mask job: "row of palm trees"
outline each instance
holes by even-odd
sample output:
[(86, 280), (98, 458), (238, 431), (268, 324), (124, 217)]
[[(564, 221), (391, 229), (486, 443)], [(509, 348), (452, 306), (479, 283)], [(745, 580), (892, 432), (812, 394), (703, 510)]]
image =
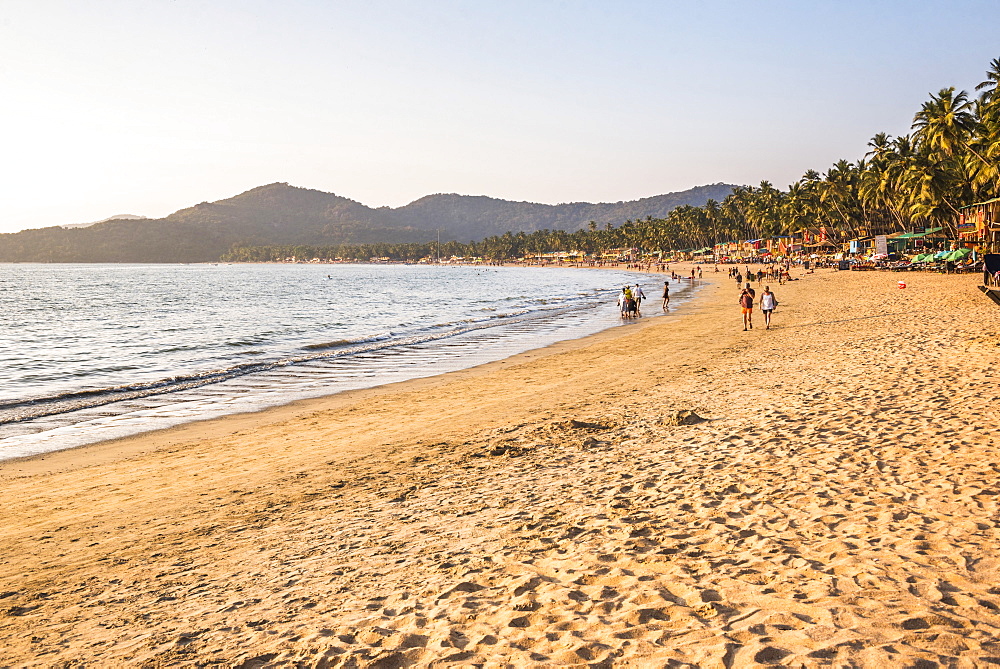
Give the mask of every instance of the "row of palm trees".
[[(721, 203), (711, 199), (703, 207), (681, 206), (662, 219), (629, 220), (618, 226), (593, 224), (579, 231), (544, 230), (532, 233), (507, 233), (470, 244), (384, 244), (315, 249), (300, 248), (297, 257), (390, 258), (397, 260), (411, 260), (436, 254), (504, 259), (548, 252), (577, 251), (596, 253), (618, 248), (636, 248), (650, 252), (709, 247), (724, 241), (765, 238), (793, 234), (802, 230), (820, 231), (833, 242), (868, 234), (941, 227), (954, 234), (961, 207), (1000, 195), (1000, 59), (993, 60), (975, 95), (948, 87), (931, 96), (914, 115), (910, 133), (896, 138), (880, 132), (869, 141), (867, 153), (855, 162), (840, 159), (823, 174), (811, 169), (783, 192), (765, 180), (758, 186), (737, 187)], [(270, 249), (232, 249), (226, 260), (278, 259), (289, 249), (269, 246)]]
[(953, 234), (962, 206), (1000, 196), (1000, 59), (993, 60), (975, 98), (950, 86), (931, 96), (914, 115), (910, 133), (896, 138), (880, 132), (869, 141), (867, 154), (855, 162), (840, 159), (823, 174), (810, 169), (784, 193), (765, 181), (758, 187), (739, 187), (721, 203), (709, 201), (704, 207), (675, 209), (667, 219), (676, 218), (683, 235), (679, 243), (689, 246), (707, 245), (728, 239), (751, 239), (790, 234), (803, 229), (824, 230), (833, 241), (873, 232), (907, 231), (920, 228), (943, 227)]

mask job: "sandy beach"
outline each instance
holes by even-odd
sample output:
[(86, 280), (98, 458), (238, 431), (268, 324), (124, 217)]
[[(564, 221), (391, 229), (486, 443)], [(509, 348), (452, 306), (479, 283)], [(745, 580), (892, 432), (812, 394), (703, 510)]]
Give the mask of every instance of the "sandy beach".
[[(0, 465), (0, 666), (402, 667), (407, 666), (985, 666), (1000, 663), (1000, 460), (997, 456), (999, 309), (976, 289), (976, 276), (798, 270), (796, 282), (773, 288), (780, 302), (770, 332), (756, 313), (754, 331), (742, 332), (735, 283), (718, 273), (692, 304), (671, 314), (465, 371), (331, 397)], [(655, 288), (645, 310), (660, 309)]]

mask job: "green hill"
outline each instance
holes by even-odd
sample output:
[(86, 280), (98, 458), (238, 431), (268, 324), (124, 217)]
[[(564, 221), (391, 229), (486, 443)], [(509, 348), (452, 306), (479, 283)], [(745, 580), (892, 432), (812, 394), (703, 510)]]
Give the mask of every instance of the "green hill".
[(486, 197), (443, 194), (427, 196), (400, 208), (372, 208), (335, 194), (278, 183), (262, 186), (227, 199), (186, 208), (161, 219), (113, 219), (85, 227), (50, 227), (0, 235), (0, 262), (212, 262), (232, 246), (311, 245), (424, 242), (435, 238), (440, 228), (442, 240), (478, 240), (508, 231), (577, 230), (590, 222), (620, 224), (626, 220), (665, 216), (672, 209), (683, 204), (701, 206), (709, 199), (721, 200), (732, 190), (732, 185), (716, 184), (630, 202), (606, 203), (573, 203), (553, 205), (509, 201)]

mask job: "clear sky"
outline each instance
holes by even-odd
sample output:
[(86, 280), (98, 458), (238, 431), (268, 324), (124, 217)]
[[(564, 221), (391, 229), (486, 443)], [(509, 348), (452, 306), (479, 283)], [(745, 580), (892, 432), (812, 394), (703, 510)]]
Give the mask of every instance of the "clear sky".
[(875, 132), (904, 133), (927, 95), (949, 85), (972, 91), (1000, 50), (998, 1), (684, 1), (342, 0), (0, 0), (0, 231), (92, 221), (123, 213), (159, 217), (197, 202), (221, 199), (276, 180), (336, 193), (372, 206), (400, 206), (424, 195), (450, 192), (548, 203), (629, 200), (716, 182), (755, 184), (767, 179), (783, 189), (810, 168), (824, 171), (839, 158), (858, 159)]

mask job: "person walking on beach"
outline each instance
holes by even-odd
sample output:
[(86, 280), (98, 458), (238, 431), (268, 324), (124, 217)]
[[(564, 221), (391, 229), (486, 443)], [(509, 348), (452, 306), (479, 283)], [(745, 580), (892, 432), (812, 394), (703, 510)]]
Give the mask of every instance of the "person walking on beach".
[(630, 287), (626, 285), (619, 297), (619, 303), (623, 318), (630, 318), (638, 315), (637, 303), (635, 297), (632, 292)]
[(637, 283), (633, 292), (633, 296), (635, 300), (636, 304), (636, 312), (641, 308), (641, 303), (646, 297), (639, 284)]
[(698, 279), (702, 279), (703, 274), (702, 273), (702, 268), (700, 267), (698, 267), (697, 271), (698, 275)]
[(629, 305), (628, 304), (632, 297), (630, 288), (626, 285), (618, 296), (618, 304), (623, 317), (627, 317)]
[(669, 282), (664, 280), (662, 308), (665, 312), (668, 308), (669, 300)]
[(740, 295), (739, 301), (743, 317), (744, 331), (752, 328), (752, 314), (755, 296), (755, 292), (751, 287), (751, 283), (746, 283)]
[(765, 325), (765, 329), (770, 330), (771, 314), (778, 304), (778, 303), (773, 292), (771, 292), (769, 286), (765, 285), (760, 300), (760, 307), (764, 317)]

